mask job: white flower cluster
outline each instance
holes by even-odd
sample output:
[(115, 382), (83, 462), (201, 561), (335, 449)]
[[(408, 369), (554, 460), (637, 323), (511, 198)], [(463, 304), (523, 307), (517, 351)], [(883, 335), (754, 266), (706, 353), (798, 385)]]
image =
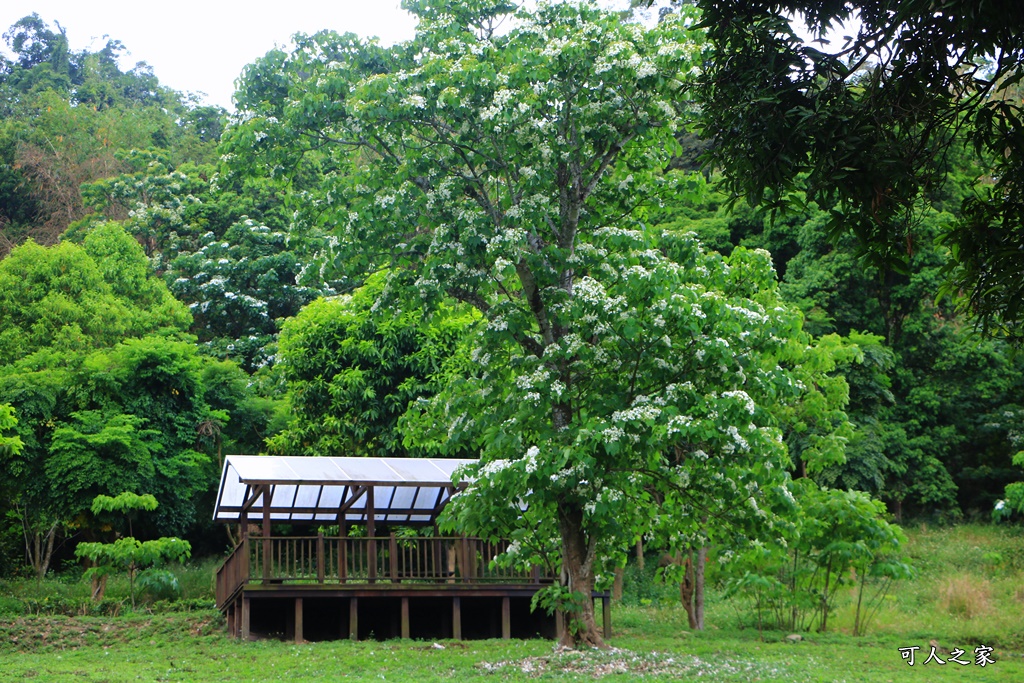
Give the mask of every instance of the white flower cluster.
[(511, 464), (510, 460), (498, 459), (486, 463), (479, 471), (481, 477), (488, 478), (499, 473), (510, 466)]
[(660, 416), (662, 410), (649, 403), (647, 397), (640, 396), (635, 399), (632, 407), (622, 411), (614, 411), (611, 418), (613, 422), (632, 422), (653, 420)]
[(538, 458), (540, 451), (537, 446), (531, 446), (527, 451), (524, 457), (525, 467), (525, 471), (529, 474), (536, 472), (538, 465)]
[(756, 410), (756, 405), (752, 398), (744, 391), (740, 390), (731, 391), (723, 392), (721, 396), (735, 399), (743, 403), (746, 410), (752, 416)]
[(686, 415), (679, 415), (671, 417), (667, 424), (667, 434), (670, 436), (683, 433), (694, 423), (694, 419), (690, 416)]

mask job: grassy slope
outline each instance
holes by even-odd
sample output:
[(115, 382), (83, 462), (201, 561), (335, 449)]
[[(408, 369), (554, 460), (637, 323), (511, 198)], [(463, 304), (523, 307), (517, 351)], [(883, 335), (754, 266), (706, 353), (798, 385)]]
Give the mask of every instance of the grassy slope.
[[(937, 530), (909, 529), (910, 551), (919, 570), (918, 579), (901, 587), (878, 614), (867, 637), (848, 636), (852, 610), (841, 605), (835, 619), (837, 630), (828, 634), (805, 634), (802, 643), (786, 643), (784, 633), (764, 633), (762, 641), (750, 620), (734, 602), (714, 601), (709, 605), (709, 631), (689, 634), (684, 611), (670, 604), (616, 608), (614, 650), (606, 653), (555, 653), (548, 641), (499, 641), (443, 642), (444, 650), (429, 642), (314, 643), (299, 646), (277, 642), (238, 643), (224, 637), (221, 617), (211, 610), (182, 614), (132, 615), (116, 618), (25, 616), (0, 619), (0, 681), (323, 681), (327, 680), (462, 681), (635, 679), (675, 681), (699, 679), (717, 681), (1024, 681), (1024, 539), (1019, 529), (964, 526)], [(966, 661), (979, 643), (995, 647), (996, 663), (985, 667), (921, 664), (933, 639), (938, 641), (942, 656), (955, 646), (967, 651)], [(913, 669), (902, 660), (897, 648), (915, 645), (925, 648)]]

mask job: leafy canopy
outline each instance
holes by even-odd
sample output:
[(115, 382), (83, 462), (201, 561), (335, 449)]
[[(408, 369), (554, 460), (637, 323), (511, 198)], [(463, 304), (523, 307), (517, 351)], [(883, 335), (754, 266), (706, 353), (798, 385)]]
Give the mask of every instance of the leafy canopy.
[[(481, 316), (471, 352), (438, 396), (420, 403), (404, 429), (409, 445), (448, 451), (478, 449), (481, 463), (469, 473), (475, 482), (449, 506), (451, 524), (466, 531), (516, 539), (505, 561), (549, 561), (564, 567), (569, 582), (551, 590), (550, 603), (573, 614), (567, 642), (599, 643), (589, 596), (601, 558), (623, 559), (616, 549), (649, 531), (667, 539), (695, 538), (701, 514), (721, 514), (739, 528), (761, 531), (788, 502), (786, 451), (768, 406), (799, 400), (805, 387), (786, 369), (800, 362), (807, 345), (798, 314), (781, 304), (767, 253), (738, 250), (727, 260), (704, 252), (692, 238), (647, 229), (637, 220), (662, 199), (700, 192), (701, 177), (666, 171), (690, 111), (689, 86), (704, 56), (692, 15), (673, 16), (648, 31), (583, 3), (544, 4), (518, 13), (507, 35), (492, 32), (493, 21), (508, 9), (501, 2), (414, 6), (421, 19), (416, 40), (370, 66), (364, 51), (318, 35), (287, 58), (275, 54), (281, 90), (270, 96), (249, 79), (243, 123), (228, 136), (259, 143), (274, 173), (289, 173), (287, 164), (270, 160), (296, 153), (296, 139), (315, 145), (341, 169), (299, 210), (299, 220), (332, 227), (353, 274), (388, 268), (390, 288), (431, 305), (448, 297), (475, 307)], [(833, 455), (833, 447), (809, 448), (809, 459)], [(839, 390), (821, 405), (843, 402)]]
[[(964, 293), (984, 326), (1019, 340), (1024, 283), (1020, 249), (1024, 222), (1024, 153), (1020, 80), (1024, 73), (1024, 11), (1018, 2), (979, 3), (968, 0), (860, 0), (850, 2), (698, 0), (714, 52), (702, 77), (703, 133), (711, 142), (707, 161), (725, 170), (729, 189), (756, 204), (806, 206), (797, 185), (806, 181), (807, 197), (831, 212), (829, 227), (834, 235), (849, 231), (877, 264), (903, 269), (926, 237), (917, 231), (922, 198), (946, 181), (947, 161), (963, 142), (981, 158), (982, 185), (965, 197), (958, 220), (946, 228), (944, 237), (953, 258), (948, 268), (947, 294)], [(824, 37), (831, 31), (853, 33), (830, 45)], [(796, 27), (802, 22), (818, 40), (807, 42)]]

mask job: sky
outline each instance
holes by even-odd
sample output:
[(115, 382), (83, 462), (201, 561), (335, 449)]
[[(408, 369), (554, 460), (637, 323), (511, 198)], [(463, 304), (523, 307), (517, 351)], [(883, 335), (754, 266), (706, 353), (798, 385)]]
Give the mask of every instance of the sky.
[(55, 20), (65, 29), (72, 50), (99, 49), (105, 44), (104, 34), (123, 43), (128, 53), (121, 61), (125, 71), (141, 61), (148, 63), (162, 84), (181, 92), (206, 93), (205, 102), (230, 109), (234, 83), (244, 67), (276, 46), (287, 46), (296, 32), (312, 33), (324, 29), (355, 33), (365, 37), (377, 36), (385, 46), (414, 37), (415, 19), (399, 8), (399, 0), (280, 0), (274, 1), (168, 0), (0, 0), (0, 34), (21, 18), (35, 12), (56, 31)]

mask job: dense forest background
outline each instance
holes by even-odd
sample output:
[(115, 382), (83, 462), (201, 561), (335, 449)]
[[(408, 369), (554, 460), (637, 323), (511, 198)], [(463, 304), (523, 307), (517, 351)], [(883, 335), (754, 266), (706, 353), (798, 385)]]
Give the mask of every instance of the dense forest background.
[[(302, 90), (312, 67), (300, 55), (322, 53), (368, 73), (390, 73), (411, 63), (415, 56), (357, 47), (353, 38), (329, 32), (297, 37), (295, 53), (274, 49), (240, 75), (233, 115), (163, 87), (145, 63), (124, 72), (118, 60), (125, 46), (113, 39), (97, 52), (71, 52), (63, 30), (32, 14), (3, 33), (10, 57), (0, 60), (0, 405), (9, 404), (17, 421), (3, 435), (19, 437), (24, 448), (0, 458), (0, 574), (46, 570), (70, 559), (76, 542), (101, 538), (108, 530), (89, 508), (94, 496), (131, 491), (155, 495), (161, 506), (139, 522), (143, 533), (187, 537), (199, 555), (222, 551), (229, 539), (209, 521), (222, 458), (229, 453), (406, 455), (422, 449), (404, 435), (409, 402), (441, 390), (447, 368), (478, 320), (460, 307), (383, 316), (375, 303), (390, 295), (382, 275), (360, 276), (378, 245), (367, 242), (363, 264), (337, 251), (336, 230), (347, 208), (332, 192), (342, 168), (317, 126), (330, 117), (331, 88)], [(696, 159), (711, 143), (681, 130), (673, 162), (665, 171), (703, 171), (705, 190), (667, 195), (643, 211), (646, 224), (678, 234), (694, 231), (706, 247), (727, 256), (739, 246), (769, 250), (785, 300), (802, 311), (806, 332), (859, 348), (833, 372), (848, 379), (851, 433), (844, 462), (811, 474), (822, 485), (863, 491), (884, 502), (897, 520), (989, 519), (1007, 484), (1022, 479), (1012, 462), (1024, 430), (1024, 360), (1005, 343), (980, 335), (953, 298), (938, 296), (950, 253), (938, 240), (969, 194), (991, 182), (985, 160), (961, 145), (934, 170), (944, 177), (916, 206), (914, 240), (906, 245), (908, 268), (865, 261), (854, 238), (829, 231), (830, 214), (809, 200), (802, 211), (772, 217), (730, 197), (713, 167), (701, 167)], [(787, 434), (795, 477), (802, 476), (801, 443), (815, 426), (796, 422)], [(288, 118), (291, 123), (270, 135), (251, 122)]]

